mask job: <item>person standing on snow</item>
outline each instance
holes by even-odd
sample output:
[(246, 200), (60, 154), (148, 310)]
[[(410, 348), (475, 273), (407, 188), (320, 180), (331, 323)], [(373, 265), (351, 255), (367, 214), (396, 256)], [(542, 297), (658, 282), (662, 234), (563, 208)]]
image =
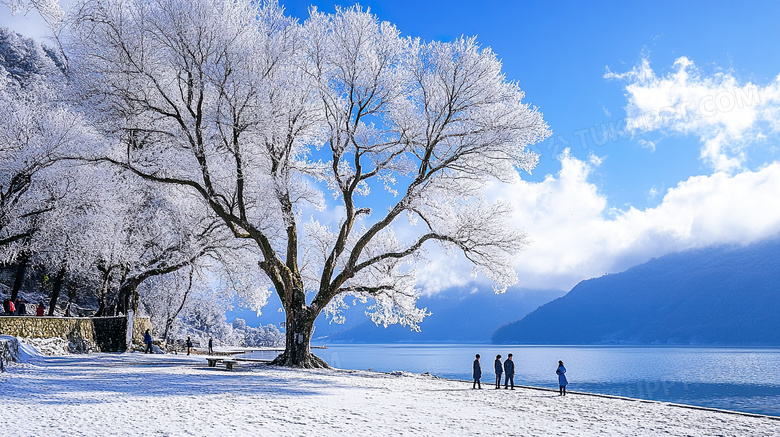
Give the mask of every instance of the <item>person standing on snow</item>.
[(186, 342), (187, 351), (187, 355), (190, 355), (190, 351), (193, 346), (193, 344), (191, 339), (188, 335)]
[(23, 302), (21, 298), (17, 298), (16, 304), (17, 314), (18, 315), (22, 316), (26, 316), (27, 315), (25, 303)]
[(505, 384), (504, 389), (507, 389), (511, 382), (511, 389), (514, 390), (514, 376), (515, 372), (514, 368), (513, 355), (511, 352), (507, 357), (506, 361), (504, 363), (505, 380)]
[(476, 354), (475, 359), (473, 363), (473, 378), (474, 380), (472, 389), (480, 388), (481, 390), (481, 385), (480, 381), (482, 374), (480, 362), (480, 354)]
[(501, 376), (503, 372), (503, 366), (501, 360), (501, 354), (497, 355), (494, 364), (494, 369), (496, 377), (496, 389), (500, 389), (501, 377)]
[(145, 352), (146, 353), (153, 353), (153, 344), (149, 329), (148, 328), (145, 332), (144, 337), (144, 342), (145, 342), (147, 346)]
[(555, 373), (558, 375), (560, 396), (566, 396), (566, 386), (568, 383), (567, 379), (565, 375), (566, 371), (562, 361), (558, 361), (558, 367)]

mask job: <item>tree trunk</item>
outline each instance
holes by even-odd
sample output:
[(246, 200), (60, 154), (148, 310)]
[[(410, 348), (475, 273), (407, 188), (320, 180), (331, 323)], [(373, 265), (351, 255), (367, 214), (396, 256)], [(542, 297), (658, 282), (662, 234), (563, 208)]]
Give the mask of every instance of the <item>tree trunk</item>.
[(137, 308), (132, 308), (132, 300), (138, 285), (134, 279), (124, 281), (120, 287), (117, 299), (116, 308), (116, 314), (127, 314), (128, 310), (132, 309), (137, 312)]
[(100, 293), (99, 298), (99, 307), (97, 311), (94, 315), (96, 317), (100, 317), (104, 316), (107, 309), (107, 299), (108, 289), (111, 279), (111, 270), (110, 268), (106, 270), (101, 270), (103, 274), (102, 277), (102, 284)]
[(63, 265), (57, 274), (54, 283), (52, 293), (50, 300), (49, 307), (48, 316), (54, 316), (54, 312), (56, 307), (59, 296), (61, 292), (65, 274), (66, 272), (65, 266)]
[(18, 294), (23, 284), (25, 277), (28, 261), (27, 255), (22, 255), (19, 259), (19, 264), (18, 264), (15, 278), (12, 290), (10, 299), (15, 302), (18, 298)]
[(309, 307), (305, 307), (298, 310), (290, 309), (286, 310), (286, 340), (285, 351), (270, 363), (270, 364), (290, 367), (307, 368), (329, 368), (329, 365), (322, 359), (311, 353), (310, 344), (316, 314), (312, 315)]

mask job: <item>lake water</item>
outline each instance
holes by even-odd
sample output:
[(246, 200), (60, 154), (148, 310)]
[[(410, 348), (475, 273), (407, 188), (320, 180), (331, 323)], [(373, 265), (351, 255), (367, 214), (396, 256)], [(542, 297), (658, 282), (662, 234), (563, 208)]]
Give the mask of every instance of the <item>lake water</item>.
[(556, 368), (558, 360), (563, 360), (567, 370), (569, 390), (613, 395), (780, 416), (780, 349), (768, 348), (643, 347), (604, 346), (432, 345), (388, 344), (375, 345), (361, 344), (357, 345), (328, 345), (327, 349), (315, 349), (313, 352), (333, 366), (338, 368), (382, 371), (386, 372), (398, 370), (416, 373), (425, 372), (447, 378), (471, 380), (471, 368), (475, 353), (480, 353), (483, 373), (482, 384), (494, 384), (493, 362), (497, 353), (504, 357), (513, 352), (516, 371), (515, 384), (557, 388)]

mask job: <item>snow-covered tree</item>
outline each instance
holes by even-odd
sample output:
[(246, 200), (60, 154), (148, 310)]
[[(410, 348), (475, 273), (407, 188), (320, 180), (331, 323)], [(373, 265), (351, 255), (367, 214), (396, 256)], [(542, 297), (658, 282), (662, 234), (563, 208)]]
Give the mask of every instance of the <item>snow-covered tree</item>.
[(376, 323), (400, 323), (415, 328), (427, 312), (416, 307), (415, 272), (430, 243), (460, 252), (501, 290), (516, 281), (512, 260), (525, 243), (524, 234), (508, 225), (509, 207), (488, 201), (483, 192), (488, 181), (512, 181), (522, 170), (531, 171), (538, 158), (524, 147), (549, 135), (540, 112), (521, 101), (524, 96), (516, 83), (506, 81), (496, 56), (471, 38), (429, 43), (402, 37), (395, 27), (356, 7), (325, 14), (315, 11), (303, 25), (285, 16), (277, 3), (240, 0), (84, 0), (78, 5), (69, 47), (74, 79), (95, 121), (122, 139), (122, 146), (94, 158), (126, 169), (145, 181), (190, 189), (236, 239), (250, 241), (266, 280), (256, 285), (273, 288), (286, 311), (286, 350), (275, 363), (303, 367), (327, 365), (309, 351), (314, 320), (324, 311), (337, 311), (346, 295), (374, 299), (371, 316)]
[(35, 41), (4, 29), (0, 29), (0, 105), (4, 110), (0, 122), (0, 263), (18, 265), (12, 297), (16, 297), (25, 275), (31, 254), (30, 245), (35, 233), (39, 231), (43, 217), (55, 208), (70, 189), (70, 180), (60, 166), (68, 155), (94, 139), (91, 130), (77, 113), (61, 98), (65, 88), (61, 69), (57, 63), (59, 58)]

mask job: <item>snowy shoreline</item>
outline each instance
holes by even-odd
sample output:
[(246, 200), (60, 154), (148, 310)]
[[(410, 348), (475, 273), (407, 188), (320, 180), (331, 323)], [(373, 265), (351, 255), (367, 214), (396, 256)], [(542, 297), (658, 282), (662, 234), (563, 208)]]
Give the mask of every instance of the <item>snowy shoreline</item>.
[(258, 365), (241, 365), (234, 373), (207, 367), (203, 356), (125, 354), (76, 355), (55, 357), (29, 356), (26, 363), (9, 365), (5, 374), (0, 374), (0, 403), (14, 406), (13, 418), (0, 427), (0, 436), (51, 435), (207, 435), (228, 433), (234, 435), (345, 435), (439, 435), (443, 432), (456, 435), (780, 435), (780, 418), (644, 400), (586, 393), (557, 397), (557, 391), (536, 387), (518, 387), (515, 391), (486, 388), (472, 391), (470, 382), (402, 372), (389, 373), (348, 370), (300, 370)]

